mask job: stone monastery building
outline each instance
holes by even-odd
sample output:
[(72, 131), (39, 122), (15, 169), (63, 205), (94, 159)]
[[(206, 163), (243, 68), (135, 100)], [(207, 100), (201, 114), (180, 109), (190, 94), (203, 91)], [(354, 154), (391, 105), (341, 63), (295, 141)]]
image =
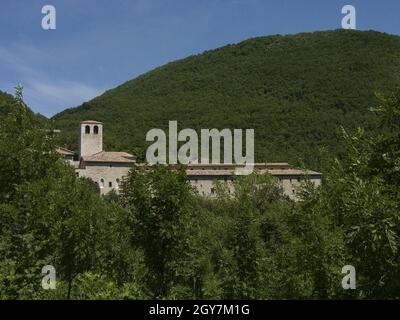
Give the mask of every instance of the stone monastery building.
[[(102, 194), (106, 194), (112, 190), (118, 192), (120, 184), (124, 176), (126, 176), (133, 165), (137, 163), (134, 156), (125, 152), (108, 152), (103, 150), (103, 123), (89, 120), (81, 122), (80, 128), (79, 155), (78, 161), (74, 161), (74, 152), (63, 148), (56, 149), (75, 169), (77, 176), (90, 178), (98, 184)], [(215, 181), (219, 181), (230, 184), (235, 177), (235, 169), (238, 166), (234, 164), (191, 164), (186, 167), (187, 177), (191, 184), (196, 187), (200, 194), (207, 196), (212, 196), (215, 191)], [(304, 170), (290, 166), (288, 163), (258, 163), (254, 165), (254, 171), (262, 173), (267, 172), (278, 179), (286, 195), (293, 199), (296, 199), (296, 187), (298, 187), (302, 178), (308, 177), (315, 185), (320, 185), (322, 180), (322, 174), (314, 171)]]

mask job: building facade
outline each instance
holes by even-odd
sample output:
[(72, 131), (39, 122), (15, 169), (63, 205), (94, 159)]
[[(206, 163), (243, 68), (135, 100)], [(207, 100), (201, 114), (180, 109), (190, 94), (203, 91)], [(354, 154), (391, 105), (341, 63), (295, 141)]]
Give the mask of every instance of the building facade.
[[(99, 185), (101, 194), (106, 194), (112, 190), (119, 191), (120, 185), (123, 179), (134, 165), (144, 166), (144, 164), (137, 163), (134, 156), (125, 152), (108, 152), (103, 150), (103, 123), (96, 121), (89, 120), (81, 122), (78, 161), (72, 161), (74, 153), (64, 148), (58, 148), (57, 150), (70, 164), (74, 166), (77, 176), (90, 178)], [(206, 196), (214, 196), (216, 181), (232, 186), (237, 165), (233, 164), (191, 164), (186, 166), (186, 174), (190, 184), (196, 188), (201, 195)], [(269, 173), (278, 180), (282, 187), (285, 194), (292, 199), (296, 200), (296, 192), (302, 181), (306, 177), (317, 186), (322, 183), (322, 174), (318, 172), (296, 168), (286, 163), (258, 163), (254, 165), (254, 171), (261, 173)]]

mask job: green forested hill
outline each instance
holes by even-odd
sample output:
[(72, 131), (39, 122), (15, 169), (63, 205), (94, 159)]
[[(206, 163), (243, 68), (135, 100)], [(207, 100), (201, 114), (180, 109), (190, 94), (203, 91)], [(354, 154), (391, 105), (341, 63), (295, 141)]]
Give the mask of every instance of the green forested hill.
[(145, 133), (152, 128), (167, 128), (169, 120), (178, 120), (178, 128), (254, 128), (256, 136), (255, 147), (257, 161), (285, 161), (296, 163), (298, 159), (303, 159), (307, 165), (315, 168), (319, 167), (318, 149), (326, 147), (337, 153), (341, 150), (338, 140), (338, 128), (342, 125), (347, 128), (362, 126), (369, 129), (375, 121), (374, 115), (367, 110), (376, 104), (375, 92), (387, 93), (395, 90), (400, 82), (400, 37), (371, 31), (336, 30), (284, 36), (273, 36), (254, 38), (235, 45), (231, 45), (167, 64), (126, 83), (76, 108), (66, 110), (54, 116), (56, 127), (63, 130), (62, 143), (71, 148), (77, 149), (79, 121), (87, 119), (99, 120), (105, 122), (105, 147), (109, 150), (121, 150), (132, 151), (134, 147), (146, 148)]
[[(11, 110), (12, 104), (14, 100), (13, 101), (13, 96), (5, 92), (0, 91), (0, 120), (1, 122), (1, 118), (8, 114)], [(33, 121), (40, 124), (48, 123), (48, 119), (42, 115), (41, 114), (32, 112), (32, 111), (28, 106), (28, 111), (30, 119)]]

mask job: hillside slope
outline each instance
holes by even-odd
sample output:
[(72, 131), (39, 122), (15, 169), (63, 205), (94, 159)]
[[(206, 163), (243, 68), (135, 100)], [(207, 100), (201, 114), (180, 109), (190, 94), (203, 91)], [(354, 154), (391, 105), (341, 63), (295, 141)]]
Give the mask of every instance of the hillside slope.
[[(5, 92), (1, 91), (0, 92), (0, 120), (8, 114), (11, 110), (14, 100), (13, 96)], [(29, 118), (30, 116), (31, 120), (40, 125), (43, 125), (48, 123), (48, 119), (44, 116), (38, 113), (34, 113), (28, 106)]]
[(318, 150), (323, 146), (339, 153), (338, 130), (340, 125), (350, 128), (361, 126), (368, 128), (375, 122), (374, 115), (368, 112), (368, 108), (377, 104), (374, 92), (387, 93), (393, 91), (400, 82), (400, 37), (371, 31), (336, 30), (284, 36), (273, 36), (254, 38), (235, 45), (230, 45), (165, 65), (126, 83), (76, 108), (66, 110), (54, 116), (56, 127), (63, 130), (61, 143), (71, 148), (77, 149), (79, 121), (87, 118), (105, 122), (105, 146), (110, 150), (132, 151), (134, 147), (146, 148), (145, 133), (152, 128), (167, 128), (169, 120), (178, 120), (178, 128), (254, 128), (256, 136), (255, 147), (257, 161), (286, 161), (294, 163), (300, 158), (310, 167), (319, 168)]

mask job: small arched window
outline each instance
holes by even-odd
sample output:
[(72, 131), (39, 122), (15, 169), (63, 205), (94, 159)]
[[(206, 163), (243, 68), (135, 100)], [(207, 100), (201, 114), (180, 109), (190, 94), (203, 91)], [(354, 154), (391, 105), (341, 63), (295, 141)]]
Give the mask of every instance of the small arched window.
[(100, 188), (104, 188), (104, 179), (101, 179), (100, 182)]
[(94, 126), (94, 133), (96, 136), (99, 132), (99, 130), (98, 126)]
[(91, 126), (87, 125), (85, 127), (85, 132), (86, 134), (90, 134), (90, 127)]
[(120, 183), (120, 179), (117, 178), (116, 181), (116, 188), (119, 189)]

